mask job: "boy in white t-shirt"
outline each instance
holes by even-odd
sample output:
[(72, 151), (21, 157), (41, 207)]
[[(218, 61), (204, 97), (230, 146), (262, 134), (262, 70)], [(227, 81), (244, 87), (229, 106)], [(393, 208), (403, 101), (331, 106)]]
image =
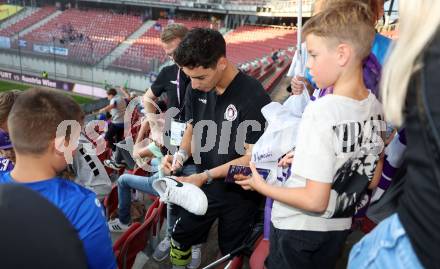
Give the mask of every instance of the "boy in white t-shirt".
[(362, 74), (362, 60), (369, 55), (375, 32), (371, 22), (371, 14), (367, 6), (354, 1), (335, 5), (313, 17), (305, 24), (303, 32), (306, 40), (309, 55), (307, 65), (314, 80), (320, 88), (334, 87), (333, 94), (325, 96), (310, 104), (306, 108), (298, 131), (297, 144), (292, 165), (292, 175), (280, 186), (269, 186), (257, 173), (252, 162), (253, 177), (236, 176), (236, 183), (247, 189), (254, 190), (275, 200), (272, 212), (272, 224), (269, 255), (265, 263), (267, 269), (282, 268), (334, 268), (336, 262), (349, 231), (356, 206), (367, 189), (375, 186), (379, 178), (382, 163), (381, 154), (383, 147), (381, 132), (385, 127), (381, 105), (376, 98), (364, 85)]

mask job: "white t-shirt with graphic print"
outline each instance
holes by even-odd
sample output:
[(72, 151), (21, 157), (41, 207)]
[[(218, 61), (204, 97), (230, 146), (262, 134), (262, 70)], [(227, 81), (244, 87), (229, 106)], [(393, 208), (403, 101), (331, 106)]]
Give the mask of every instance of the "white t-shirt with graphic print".
[(275, 228), (290, 230), (325, 231), (335, 231), (349, 229), (356, 204), (360, 200), (373, 176), (374, 172), (383, 144), (379, 131), (385, 128), (382, 106), (371, 92), (366, 99), (360, 101), (346, 97), (330, 94), (310, 103), (306, 108), (299, 127), (297, 139), (297, 145), (292, 166), (292, 174), (282, 185), (289, 188), (305, 187), (307, 179), (319, 182), (332, 184), (329, 204), (326, 211), (322, 214), (318, 214), (295, 208), (279, 202), (274, 202), (272, 212), (272, 222)]

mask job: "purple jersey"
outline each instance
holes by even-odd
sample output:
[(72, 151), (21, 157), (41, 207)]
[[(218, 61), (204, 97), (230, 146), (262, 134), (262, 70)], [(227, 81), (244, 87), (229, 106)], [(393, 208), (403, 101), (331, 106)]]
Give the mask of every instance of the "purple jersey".
[(12, 161), (7, 158), (1, 157), (0, 158), (0, 172), (7, 172), (11, 171), (14, 167), (14, 165)]

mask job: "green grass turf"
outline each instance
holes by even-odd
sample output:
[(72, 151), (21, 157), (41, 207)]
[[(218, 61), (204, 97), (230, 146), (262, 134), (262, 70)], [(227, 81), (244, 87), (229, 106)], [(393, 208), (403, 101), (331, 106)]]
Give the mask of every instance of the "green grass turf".
[[(24, 84), (14, 83), (15, 82), (1, 81), (0, 79), (0, 92), (6, 91), (14, 89), (21, 90), (26, 90), (32, 87), (32, 86)], [(93, 99), (82, 96), (76, 95), (69, 95), (79, 104), (83, 104), (90, 103), (94, 101)]]

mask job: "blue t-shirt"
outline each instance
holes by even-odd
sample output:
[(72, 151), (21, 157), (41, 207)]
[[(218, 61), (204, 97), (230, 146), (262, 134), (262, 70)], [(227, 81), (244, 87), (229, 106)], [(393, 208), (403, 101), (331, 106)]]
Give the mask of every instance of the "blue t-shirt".
[(1, 157), (0, 158), (0, 172), (7, 172), (11, 171), (14, 167), (14, 165), (12, 161), (7, 158)]
[(82, 187), (71, 181), (55, 177), (51, 179), (29, 183), (19, 183), (12, 179), (9, 172), (0, 174), (0, 184), (16, 183), (24, 185), (38, 192), (61, 210), (77, 231), (83, 245), (86, 255), (88, 264), (88, 268), (101, 269), (111, 269), (116, 268), (115, 258), (113, 253), (111, 241), (107, 224), (105, 220), (102, 206), (94, 193)]

